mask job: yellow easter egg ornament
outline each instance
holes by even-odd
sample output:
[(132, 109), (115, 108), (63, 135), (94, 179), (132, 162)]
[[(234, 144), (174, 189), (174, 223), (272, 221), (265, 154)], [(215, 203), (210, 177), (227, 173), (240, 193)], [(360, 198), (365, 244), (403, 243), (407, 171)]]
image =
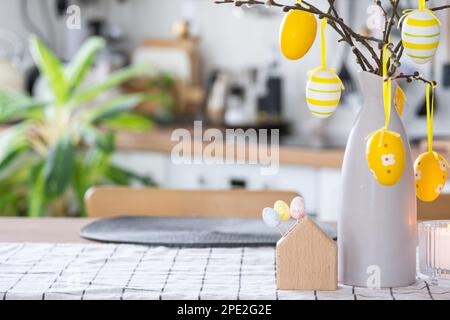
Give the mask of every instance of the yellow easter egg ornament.
[(309, 51), (315, 40), (317, 31), (317, 23), (316, 19), (312, 13), (307, 12), (300, 10), (290, 10), (285, 16), (281, 24), (279, 39), (280, 48), (283, 55), (288, 59), (293, 60), (297, 60), (301, 58)]
[(281, 200), (279, 200), (274, 203), (274, 210), (279, 214), (282, 221), (286, 221), (290, 219), (291, 218), (291, 214), (289, 205), (285, 202)]
[(406, 95), (399, 85), (397, 86), (395, 90), (394, 99), (394, 105), (400, 117), (403, 115), (404, 106), (407, 100)]
[(405, 164), (405, 150), (403, 142), (399, 134), (395, 132), (385, 129), (381, 129), (373, 133), (372, 133), (367, 142), (366, 149), (366, 155), (369, 168), (376, 180), (381, 184), (387, 186), (393, 185), (399, 181), (402, 175)]
[(305, 92), (307, 105), (312, 114), (320, 118), (326, 118), (332, 115), (335, 111), (340, 101), (342, 89), (343, 88), (342, 83), (338, 76), (330, 69), (319, 69), (316, 71), (311, 72), (309, 79), (307, 83)]
[(430, 202), (436, 199), (441, 193), (447, 178), (447, 169), (448, 165), (445, 159), (440, 155), (432, 151), (423, 153), (417, 158), (414, 165), (416, 189), (416, 194), (419, 199), (426, 202)]
[(402, 41), (406, 55), (414, 62), (418, 64), (423, 64), (429, 62), (434, 56), (439, 45), (440, 37), (440, 21), (433, 12), (425, 7), (425, 1), (420, 1), (419, 9), (411, 10), (406, 10), (404, 15), (400, 20), (402, 27), (401, 35)]

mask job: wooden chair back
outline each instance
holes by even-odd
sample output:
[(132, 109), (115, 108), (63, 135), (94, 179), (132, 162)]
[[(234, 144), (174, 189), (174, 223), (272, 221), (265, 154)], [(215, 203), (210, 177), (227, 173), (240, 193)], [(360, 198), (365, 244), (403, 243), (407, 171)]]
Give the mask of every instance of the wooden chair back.
[(288, 203), (299, 194), (295, 192), (277, 191), (220, 190), (181, 190), (150, 188), (108, 187), (93, 187), (85, 194), (85, 205), (89, 217), (110, 217), (131, 215), (140, 216), (170, 216), (231, 217), (254, 218), (261, 217), (261, 210), (265, 207), (272, 207), (276, 200), (283, 200)]

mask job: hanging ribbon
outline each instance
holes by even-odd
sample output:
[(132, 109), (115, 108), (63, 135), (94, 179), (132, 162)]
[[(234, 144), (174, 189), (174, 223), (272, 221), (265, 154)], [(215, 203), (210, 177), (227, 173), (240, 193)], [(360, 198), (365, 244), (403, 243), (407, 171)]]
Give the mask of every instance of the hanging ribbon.
[(336, 72), (336, 69), (332, 68), (327, 68), (326, 65), (326, 35), (327, 19), (322, 17), (321, 22), (321, 66), (316, 68), (309, 71), (308, 70), (308, 75), (310, 79), (318, 72), (326, 70), (335, 75), (338, 80), (340, 86), (343, 91), (345, 88), (341, 80), (338, 76)]
[[(365, 138), (368, 139), (372, 136), (379, 131), (381, 132), (379, 141), (378, 142), (378, 146), (380, 147), (383, 145), (385, 132), (388, 131), (388, 126), (390, 121), (392, 101), (392, 79), (388, 76), (388, 72), (391, 62), (391, 56), (387, 43), (382, 50), (382, 82), (383, 100), (385, 115), (385, 121), (384, 126), (380, 129), (371, 133)], [(395, 136), (400, 137), (399, 133), (392, 131), (389, 132)]]
[(426, 9), (426, 0), (419, 0), (419, 6), (418, 4), (419, 9)]
[(321, 22), (321, 67), (325, 69), (326, 67), (326, 43), (325, 32), (327, 24), (327, 19), (325, 18), (323, 18)]
[[(433, 151), (433, 142), (434, 120), (434, 104), (435, 88), (435, 84), (426, 83), (426, 105), (427, 127), (427, 136), (428, 148), (428, 152), (432, 153), (436, 160), (439, 160), (439, 156), (437, 152)], [(442, 156), (442, 159), (448, 167), (449, 166), (446, 160)]]
[[(428, 83), (426, 85), (426, 104), (427, 126), (428, 148), (428, 152), (433, 152), (433, 133), (434, 111), (434, 90), (435, 86)], [(430, 94), (431, 92), (431, 96), (430, 98)], [(430, 102), (431, 99), (431, 104)]]
[(392, 96), (392, 79), (388, 76), (388, 72), (391, 62), (391, 52), (387, 49), (389, 45), (385, 44), (383, 48), (382, 55), (382, 61), (383, 65), (382, 69), (383, 91), (383, 96), (385, 115), (385, 122), (384, 129), (387, 130), (390, 119), (391, 104)]
[(403, 11), (403, 14), (399, 20), (398, 24), (398, 28), (400, 28), (401, 24), (402, 24), (404, 19), (410, 14), (420, 11), (425, 11), (430, 14), (433, 18), (437, 20), (439, 25), (441, 25), (441, 23), (439, 19), (433, 11), (428, 9), (426, 6), (426, 0), (419, 0), (418, 8), (416, 9), (407, 9)]
[[(383, 146), (384, 139), (384, 135), (388, 128), (390, 120), (391, 113), (392, 97), (392, 81), (391, 77), (388, 77), (388, 72), (391, 62), (391, 54), (388, 48), (387, 44), (383, 46), (382, 55), (382, 82), (383, 100), (385, 115), (385, 123), (382, 129), (380, 129), (381, 132), (379, 142), (379, 147)], [(398, 133), (391, 131), (393, 135), (400, 137)], [(375, 133), (374, 131), (371, 135)]]

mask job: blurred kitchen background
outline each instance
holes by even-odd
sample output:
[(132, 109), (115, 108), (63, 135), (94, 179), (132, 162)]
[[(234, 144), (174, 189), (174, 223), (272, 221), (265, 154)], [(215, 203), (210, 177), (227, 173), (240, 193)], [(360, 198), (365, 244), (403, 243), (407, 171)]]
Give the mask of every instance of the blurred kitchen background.
[[(324, 120), (314, 118), (309, 112), (304, 99), (304, 89), (307, 79), (306, 72), (319, 64), (320, 41), (316, 41), (310, 52), (300, 61), (289, 61), (281, 56), (278, 46), (278, 32), (283, 13), (277, 9), (237, 7), (226, 5), (215, 5), (212, 0), (80, 0), (76, 1), (42, 0), (0, 0), (0, 89), (24, 90), (37, 97), (42, 95), (39, 77), (28, 49), (29, 34), (36, 34), (64, 61), (69, 62), (83, 42), (91, 35), (98, 35), (106, 39), (107, 45), (97, 59), (87, 82), (108, 78), (108, 73), (130, 64), (149, 63), (154, 71), (151, 80), (134, 79), (121, 86), (120, 90), (127, 92), (163, 92), (172, 97), (167, 103), (144, 103), (137, 106), (139, 113), (148, 116), (155, 123), (152, 128), (140, 133), (121, 131), (116, 135), (117, 148), (112, 160), (133, 172), (152, 177), (159, 186), (170, 188), (220, 188), (277, 189), (298, 191), (305, 197), (308, 212), (324, 220), (336, 220), (340, 185), (340, 166), (347, 137), (361, 104), (356, 63), (348, 47), (337, 43), (337, 34), (330, 28), (328, 34), (328, 64), (336, 69), (347, 87), (335, 116)], [(174, 128), (185, 127), (190, 128), (195, 119), (203, 120), (204, 124), (222, 128), (279, 128), (281, 133), (280, 168), (278, 175), (262, 176), (257, 165), (189, 165), (176, 166), (170, 160), (171, 143), (170, 134)], [(433, 63), (418, 69), (403, 58), (402, 72), (418, 70), (428, 78), (436, 79), (439, 84), (436, 97), (435, 134), (442, 152), (448, 155), (450, 151), (450, 110), (447, 106), (450, 96), (450, 74), (446, 66), (450, 63), (449, 20), (445, 13), (439, 12), (443, 27), (440, 47)], [(415, 153), (422, 149), (426, 133), (424, 110), (424, 85), (413, 83), (403, 87), (408, 98), (403, 117)], [(374, 2), (370, 0), (340, 0), (338, 9), (356, 31), (367, 32), (367, 7)], [(70, 29), (65, 25), (78, 8), (71, 5), (80, 7), (81, 29)], [(416, 7), (417, 1), (403, 0), (402, 8)], [(326, 1), (318, 0), (318, 7), (324, 6)], [(433, 6), (448, 3), (435, 0)]]

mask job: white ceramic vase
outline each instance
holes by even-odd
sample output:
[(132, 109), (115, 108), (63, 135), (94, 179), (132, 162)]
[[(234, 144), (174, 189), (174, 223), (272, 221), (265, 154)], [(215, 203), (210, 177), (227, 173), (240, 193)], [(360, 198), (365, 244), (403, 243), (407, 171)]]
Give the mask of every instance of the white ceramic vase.
[[(416, 270), (416, 201), (413, 164), (409, 143), (403, 124), (393, 104), (392, 105), (389, 129), (398, 132), (401, 136), (405, 146), (406, 160), (404, 171), (399, 182), (392, 186), (384, 186), (378, 183), (370, 172), (366, 161), (366, 138), (369, 133), (382, 127), (385, 119), (383, 104), (382, 85), (381, 77), (365, 72), (359, 72), (359, 76), (364, 103), (352, 129), (347, 143), (342, 170), (342, 198), (338, 221), (339, 271), (339, 282), (346, 285), (352, 285), (366, 287), (394, 287), (410, 285), (415, 282)], [(396, 89), (393, 84), (392, 93)]]

